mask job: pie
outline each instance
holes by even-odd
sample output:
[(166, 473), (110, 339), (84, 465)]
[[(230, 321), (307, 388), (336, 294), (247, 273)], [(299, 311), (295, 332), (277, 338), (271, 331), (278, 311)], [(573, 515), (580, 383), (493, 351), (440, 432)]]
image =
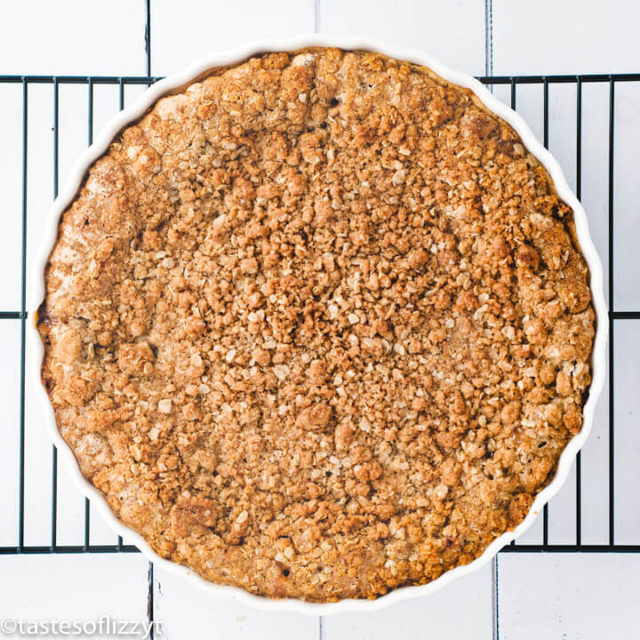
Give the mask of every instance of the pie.
[(371, 52), (318, 48), (258, 55), (236, 65), (218, 69), (159, 101), (138, 121), (122, 130), (90, 170), (59, 224), (59, 232), (46, 269), (46, 295), (37, 322), (45, 348), (42, 372), (61, 434), (74, 453), (83, 475), (101, 492), (118, 519), (141, 535), (155, 552), (215, 583), (233, 585), (262, 596), (326, 602), (349, 598), (375, 598), (401, 586), (424, 584), (480, 556), (492, 541), (524, 520), (536, 495), (552, 480), (563, 448), (581, 428), (590, 382), (595, 323), (588, 269), (577, 242), (572, 209), (558, 197), (549, 174), (509, 125), (487, 109), (471, 91), (447, 82), (426, 68)]

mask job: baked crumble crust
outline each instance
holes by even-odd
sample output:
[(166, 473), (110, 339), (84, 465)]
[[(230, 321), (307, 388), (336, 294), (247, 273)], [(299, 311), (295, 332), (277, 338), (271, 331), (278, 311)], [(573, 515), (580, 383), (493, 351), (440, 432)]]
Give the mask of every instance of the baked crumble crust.
[(377, 597), (399, 586), (427, 583), (453, 567), (473, 561), (499, 535), (521, 523), (538, 492), (551, 481), (563, 448), (582, 425), (582, 408), (588, 392), (595, 319), (585, 262), (576, 243), (571, 209), (557, 197), (548, 174), (507, 124), (487, 110), (470, 91), (447, 83), (427, 69), (373, 53), (314, 48), (292, 53), (265, 54), (213, 74), (158, 102), (140, 121), (124, 130), (92, 168), (71, 206), (64, 212), (46, 273), (46, 295), (38, 322), (46, 353), (42, 371), (61, 433), (74, 452), (84, 475), (102, 492), (119, 520), (140, 533), (158, 554), (189, 567), (208, 580), (238, 586), (254, 594), (319, 601)]

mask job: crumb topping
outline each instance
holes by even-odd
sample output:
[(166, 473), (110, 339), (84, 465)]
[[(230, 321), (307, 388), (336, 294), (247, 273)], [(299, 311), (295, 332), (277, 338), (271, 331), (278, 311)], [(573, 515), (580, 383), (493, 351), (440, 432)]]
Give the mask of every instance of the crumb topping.
[(158, 102), (139, 122), (123, 130), (93, 167), (62, 220), (46, 274), (46, 299), (40, 311), (39, 328), (46, 350), (42, 372), (62, 435), (74, 451), (84, 475), (101, 491), (120, 520), (141, 534), (155, 551), (214, 582), (236, 585), (256, 594), (319, 601), (377, 597), (399, 586), (427, 583), (453, 567), (473, 561), (499, 535), (521, 523), (537, 493), (552, 480), (561, 451), (582, 425), (582, 408), (589, 388), (594, 319), (586, 265), (576, 242), (571, 209), (559, 199), (544, 168), (505, 122), (489, 112), (470, 91), (447, 83), (427, 69), (373, 53), (317, 48), (298, 52), (266, 54), (213, 74)]

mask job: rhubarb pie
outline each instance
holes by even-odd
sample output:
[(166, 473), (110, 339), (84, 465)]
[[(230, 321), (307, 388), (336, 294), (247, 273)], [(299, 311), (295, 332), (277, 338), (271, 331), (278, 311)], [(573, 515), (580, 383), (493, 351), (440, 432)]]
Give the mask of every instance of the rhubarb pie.
[(37, 322), (46, 349), (41, 373), (63, 438), (75, 454), (83, 475), (101, 492), (119, 521), (139, 533), (155, 552), (215, 583), (233, 585), (262, 596), (324, 602), (350, 598), (375, 598), (401, 586), (425, 584), (481, 555), (492, 541), (524, 520), (537, 494), (553, 479), (562, 450), (581, 428), (590, 382), (595, 323), (588, 269), (577, 242), (572, 209), (558, 197), (549, 174), (508, 124), (488, 110), (470, 90), (448, 83), (427, 68), (369, 52), (317, 47), (289, 53), (268, 53), (216, 70), (157, 102), (140, 120), (122, 130), (92, 167), (60, 222), (58, 236), (46, 269), (46, 295)]

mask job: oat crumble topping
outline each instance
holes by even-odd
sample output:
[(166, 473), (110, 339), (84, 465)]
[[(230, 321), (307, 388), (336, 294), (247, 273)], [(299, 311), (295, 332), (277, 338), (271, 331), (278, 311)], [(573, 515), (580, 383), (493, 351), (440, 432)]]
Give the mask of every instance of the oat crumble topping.
[(551, 481), (564, 446), (581, 428), (595, 324), (586, 264), (576, 243), (572, 210), (557, 197), (546, 171), (507, 124), (486, 110), (470, 91), (449, 84), (425, 68), (371, 53), (316, 48), (293, 53), (266, 54), (217, 72), (158, 102), (139, 122), (125, 129), (93, 167), (61, 222), (46, 274), (46, 299), (40, 311), (39, 328), (46, 350), (42, 373), (62, 435), (74, 451), (84, 475), (103, 493), (118, 519), (141, 534), (158, 554), (187, 566), (212, 582), (236, 585), (256, 594), (319, 601), (377, 597), (399, 586), (427, 583), (448, 570), (477, 558), (497, 536), (521, 523), (537, 493)]

